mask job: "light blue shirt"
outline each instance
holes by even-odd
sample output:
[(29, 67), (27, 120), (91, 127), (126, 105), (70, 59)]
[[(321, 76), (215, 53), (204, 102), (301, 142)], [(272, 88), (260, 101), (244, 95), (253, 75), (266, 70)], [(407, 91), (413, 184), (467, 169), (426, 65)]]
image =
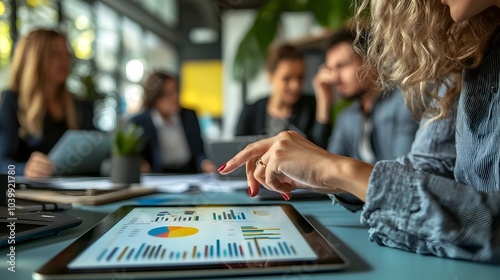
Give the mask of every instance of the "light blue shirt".
[(165, 121), (162, 117), (159, 112), (155, 110), (151, 110), (151, 116), (153, 124), (157, 131), (160, 149), (161, 150), (163, 167), (167, 168), (181, 166), (187, 164), (191, 159), (191, 154), (180, 118), (177, 114), (172, 115), (169, 122)]
[[(377, 99), (369, 116), (365, 116), (361, 109), (360, 101), (356, 101), (339, 114), (329, 140), (328, 151), (339, 155), (346, 156), (362, 160), (371, 163), (386, 159), (395, 159), (408, 153), (414, 140), (416, 132), (418, 128), (418, 124), (413, 118), (405, 105), (403, 97), (400, 91), (394, 91), (385, 93)], [(364, 129), (369, 121), (369, 129)]]

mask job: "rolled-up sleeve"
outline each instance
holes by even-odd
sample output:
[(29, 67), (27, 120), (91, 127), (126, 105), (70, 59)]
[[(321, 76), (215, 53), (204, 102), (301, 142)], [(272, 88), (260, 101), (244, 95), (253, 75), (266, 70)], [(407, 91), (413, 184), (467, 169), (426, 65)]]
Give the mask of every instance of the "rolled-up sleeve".
[(460, 184), (451, 179), (421, 171), (416, 171), (412, 168), (395, 162), (384, 161), (376, 164), (370, 178), (366, 202), (361, 217), (361, 223), (370, 227), (369, 231), (370, 239), (378, 244), (423, 254), (430, 254), (438, 256), (479, 261), (500, 263), (500, 192), (479, 192), (473, 187)]

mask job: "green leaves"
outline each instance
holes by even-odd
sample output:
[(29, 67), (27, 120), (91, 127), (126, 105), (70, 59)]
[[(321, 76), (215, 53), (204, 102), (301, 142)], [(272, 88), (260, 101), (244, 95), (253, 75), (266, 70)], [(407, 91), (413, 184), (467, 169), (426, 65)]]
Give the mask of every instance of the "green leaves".
[(316, 20), (321, 26), (328, 27), (333, 29), (337, 29), (343, 26), (345, 21), (353, 15), (353, 12), (350, 8), (351, 4), (351, 0), (309, 0), (307, 6), (306, 4), (306, 9), (310, 11), (314, 14)]
[(135, 156), (140, 155), (146, 143), (146, 138), (144, 134), (144, 130), (142, 127), (132, 124), (127, 127), (126, 131), (120, 128), (116, 132), (113, 145), (113, 154), (117, 155), (128, 156)]
[(259, 71), (264, 60), (267, 49), (274, 39), (279, 25), (281, 16), (284, 12), (293, 11), (297, 12), (302, 11), (311, 11), (315, 17), (318, 24), (328, 28), (335, 29), (342, 27), (346, 19), (352, 17), (351, 0), (271, 0), (259, 9), (255, 20), (252, 26), (244, 37), (240, 44), (235, 57), (233, 65), (233, 78), (239, 81), (252, 79)]
[(282, 0), (278, 0), (276, 1), (271, 1), (264, 6), (259, 10), (253, 25), (243, 39), (236, 54), (233, 66), (233, 75), (236, 80), (246, 80), (254, 77), (259, 70), (268, 47), (274, 39), (282, 9)]

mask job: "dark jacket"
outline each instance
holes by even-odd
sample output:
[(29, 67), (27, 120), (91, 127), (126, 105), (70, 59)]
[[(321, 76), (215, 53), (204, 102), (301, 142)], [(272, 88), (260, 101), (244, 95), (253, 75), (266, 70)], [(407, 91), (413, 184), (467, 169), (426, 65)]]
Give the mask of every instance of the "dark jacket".
[(131, 119), (131, 122), (143, 128), (148, 138), (148, 140), (142, 154), (143, 158), (149, 163), (153, 172), (182, 173), (196, 173), (201, 172), (201, 164), (206, 158), (198, 120), (196, 113), (192, 110), (182, 108), (179, 115), (188, 145), (191, 152), (191, 160), (187, 165), (181, 166), (177, 169), (171, 169), (167, 170), (163, 168), (163, 166), (159, 141), (156, 129), (151, 118), (151, 111), (147, 110), (136, 116)]
[[(294, 126), (304, 134), (308, 139), (322, 148), (326, 148), (331, 130), (331, 124), (321, 124), (316, 121), (316, 102), (314, 96), (307, 96), (303, 95), (294, 106), (292, 114), (289, 119), (289, 123)], [(263, 135), (267, 134), (267, 122), (268, 117), (267, 110), (267, 106), (269, 98), (264, 98), (251, 105), (246, 105), (243, 109), (236, 130), (236, 136), (253, 135)]]
[[(11, 91), (4, 91), (0, 97), (0, 172), (6, 171), (8, 165), (14, 165), (16, 169), (16, 174), (20, 175), (24, 174), (25, 165), (32, 153), (38, 151), (47, 154), (67, 128), (65, 122), (55, 123), (46, 117), (44, 121), (43, 136), (37, 137), (28, 135), (22, 139), (19, 135), (19, 130), (20, 126), (18, 118), (18, 99), (17, 94)], [(93, 123), (93, 107), (92, 103), (75, 99), (75, 109), (77, 113), (77, 122), (79, 129), (87, 130), (91, 130), (95, 129)]]

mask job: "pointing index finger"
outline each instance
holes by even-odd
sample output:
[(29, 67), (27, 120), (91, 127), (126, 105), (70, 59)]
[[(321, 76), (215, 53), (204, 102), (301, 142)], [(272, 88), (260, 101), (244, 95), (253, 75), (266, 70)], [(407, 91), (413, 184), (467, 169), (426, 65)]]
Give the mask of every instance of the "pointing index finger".
[(235, 170), (244, 164), (249, 160), (253, 159), (260, 156), (264, 154), (269, 150), (272, 145), (274, 141), (274, 137), (263, 139), (247, 145), (244, 149), (237, 154), (227, 162), (225, 168), (219, 171), (222, 175), (228, 174)]

